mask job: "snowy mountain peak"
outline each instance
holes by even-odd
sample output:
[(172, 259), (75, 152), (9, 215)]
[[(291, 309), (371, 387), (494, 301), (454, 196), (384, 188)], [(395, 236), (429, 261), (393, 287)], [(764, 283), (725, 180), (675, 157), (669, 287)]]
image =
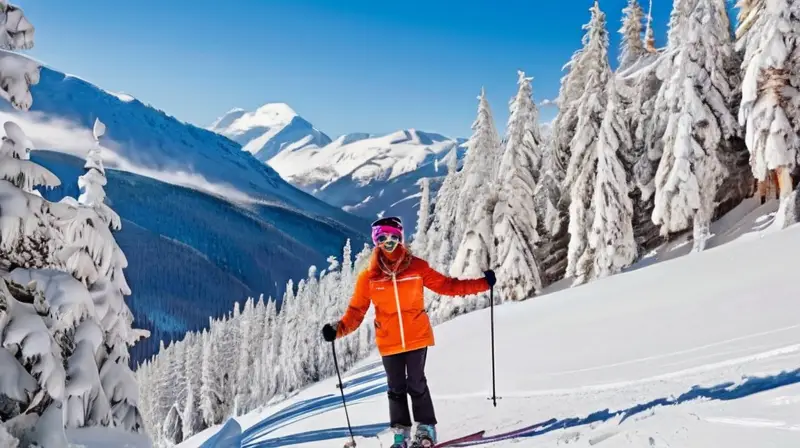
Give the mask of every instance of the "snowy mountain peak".
[(266, 120), (272, 123), (288, 123), (298, 115), (287, 103), (268, 103), (263, 105), (256, 110), (253, 115), (256, 117)]
[(208, 129), (231, 139), (242, 145), (243, 149), (251, 153), (264, 163), (268, 161), (283, 150), (296, 150), (307, 146), (321, 147), (326, 145), (332, 141), (328, 136), (318, 130), (310, 123), (298, 115), (287, 103), (268, 103), (251, 112), (238, 108), (230, 111), (216, 120)]

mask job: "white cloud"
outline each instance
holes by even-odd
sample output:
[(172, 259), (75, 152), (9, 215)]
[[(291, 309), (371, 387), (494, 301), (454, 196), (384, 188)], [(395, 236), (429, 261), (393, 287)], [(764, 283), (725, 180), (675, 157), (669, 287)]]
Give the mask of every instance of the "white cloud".
[(557, 107), (558, 103), (557, 104), (557, 99), (546, 99), (542, 101), (539, 104), (540, 107), (551, 107), (549, 106)]

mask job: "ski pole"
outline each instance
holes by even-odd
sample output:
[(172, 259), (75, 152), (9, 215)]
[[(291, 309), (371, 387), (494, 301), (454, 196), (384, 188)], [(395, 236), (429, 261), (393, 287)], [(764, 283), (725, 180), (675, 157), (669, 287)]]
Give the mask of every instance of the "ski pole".
[(341, 376), (338, 365), (335, 346), (335, 341), (331, 341), (331, 345), (333, 356), (334, 364), (338, 379), (339, 383), (339, 387), (341, 394), (344, 409), (347, 421), (348, 429), (350, 436), (351, 442), (345, 445), (345, 447), (356, 447), (356, 442), (355, 442), (353, 433), (346, 405), (346, 401), (344, 393), (344, 388), (342, 382)]
[(496, 394), (495, 367), (494, 333), (494, 285), (490, 289), (490, 303), (491, 325), (491, 343), (492, 365), (492, 398), (494, 407), (497, 407)]

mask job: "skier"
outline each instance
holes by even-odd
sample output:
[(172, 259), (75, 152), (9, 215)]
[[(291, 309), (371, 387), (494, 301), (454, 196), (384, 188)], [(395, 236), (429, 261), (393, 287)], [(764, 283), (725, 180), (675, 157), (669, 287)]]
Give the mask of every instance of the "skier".
[(354, 332), (362, 322), (372, 302), (375, 306), (375, 337), (387, 377), (390, 423), (394, 438), (393, 448), (406, 448), (411, 440), (412, 423), (406, 395), (411, 395), (413, 413), (417, 426), (412, 447), (432, 447), (437, 441), (435, 426), (437, 422), (431, 397), (424, 372), (428, 347), (434, 346), (434, 335), (424, 304), (423, 287), (443, 295), (462, 296), (480, 293), (488, 290), (495, 284), (495, 276), (492, 270), (484, 271), (484, 278), (463, 280), (447, 277), (432, 269), (426, 261), (412, 255), (404, 244), (403, 225), (398, 217), (387, 217), (372, 223), (372, 237), (375, 247), (368, 268), (359, 274), (349, 307), (338, 322), (325, 325), (322, 330), (324, 339), (330, 342)]

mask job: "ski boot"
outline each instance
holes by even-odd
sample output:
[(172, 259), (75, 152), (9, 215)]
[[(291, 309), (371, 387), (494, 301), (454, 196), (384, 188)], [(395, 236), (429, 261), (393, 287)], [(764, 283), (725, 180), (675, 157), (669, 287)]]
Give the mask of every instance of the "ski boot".
[(407, 427), (392, 427), (391, 430), (393, 434), (393, 443), (390, 448), (409, 448), (410, 434), (411, 428)]
[(420, 424), (417, 428), (413, 441), (410, 448), (431, 448), (435, 446), (436, 442), (436, 433), (434, 425), (426, 425)]

